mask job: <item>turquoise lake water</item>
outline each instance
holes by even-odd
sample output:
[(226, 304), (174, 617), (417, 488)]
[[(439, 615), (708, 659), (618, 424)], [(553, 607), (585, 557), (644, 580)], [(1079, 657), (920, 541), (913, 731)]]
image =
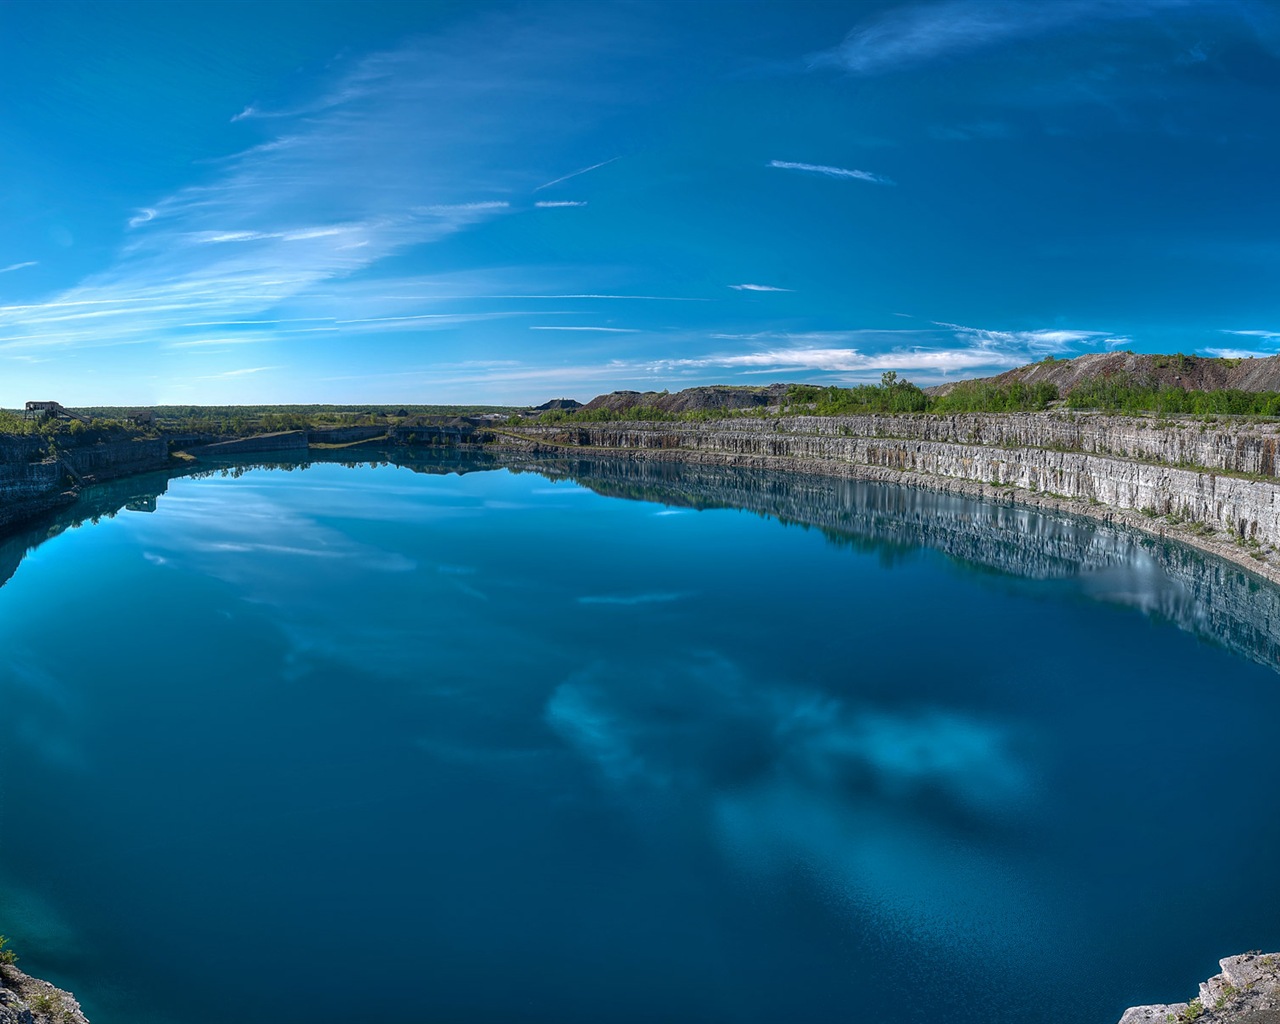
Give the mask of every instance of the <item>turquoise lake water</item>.
[(1128, 1004), (1186, 998), (1225, 954), (1280, 946), (1280, 800), (1276, 785), (1278, 592), (1223, 563), (1085, 523), (901, 488), (659, 465), (569, 462), (541, 474), (443, 458), (416, 467), (327, 465), (121, 482), (98, 494), (98, 512), (134, 505), (36, 543), (34, 534), (1, 546), (0, 689), (0, 922), (29, 970), (74, 989), (94, 1024), (213, 1024), (227, 1021), (724, 1022), (1114, 1022)]

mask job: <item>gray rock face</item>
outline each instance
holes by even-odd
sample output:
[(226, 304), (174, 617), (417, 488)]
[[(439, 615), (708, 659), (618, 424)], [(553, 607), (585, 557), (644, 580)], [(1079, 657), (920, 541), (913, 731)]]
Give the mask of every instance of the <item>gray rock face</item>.
[(51, 456), (43, 439), (24, 437), (2, 437), (0, 441), (0, 529), (44, 514), (75, 502), (73, 486), (113, 479), (164, 467), (168, 461), (167, 443), (163, 439), (143, 438), (68, 447)]
[(1265, 954), (1249, 953), (1220, 960), (1221, 973), (1200, 984), (1199, 995), (1187, 1003), (1153, 1005), (1129, 1008), (1118, 1024), (1139, 1024), (1143, 1022), (1182, 1022), (1198, 1021), (1204, 1024), (1280, 1024), (1280, 953)]
[(1161, 424), (1139, 418), (1045, 413), (1008, 415), (803, 417), (775, 419), (738, 419), (706, 423), (612, 423), (518, 429), (518, 433), (549, 448), (582, 447), (627, 451), (641, 458), (672, 458), (886, 479), (899, 475), (906, 482), (956, 481), (971, 493), (1007, 491), (1078, 503), (1085, 514), (1098, 515), (1094, 507), (1167, 520), (1202, 539), (1191, 541), (1242, 564), (1256, 559), (1259, 573), (1280, 580), (1280, 491), (1275, 474), (1280, 425), (1229, 425), (1214, 430), (1196, 420)]
[(1161, 1004), (1129, 1008), (1122, 1017), (1119, 1024), (1147, 1024), (1147, 1022), (1159, 1022), (1159, 1024), (1166, 1024), (1170, 1019), (1174, 1019), (1188, 1011), (1188, 1003), (1177, 1003), (1175, 1004)]
[(0, 965), (0, 1024), (89, 1024), (78, 1002), (71, 994), (43, 981), (30, 977), (11, 965)]
[(210, 455), (234, 455), (244, 453), (305, 450), (309, 443), (308, 431), (292, 430), (257, 435), (220, 442), (192, 449), (195, 452), (206, 453)]

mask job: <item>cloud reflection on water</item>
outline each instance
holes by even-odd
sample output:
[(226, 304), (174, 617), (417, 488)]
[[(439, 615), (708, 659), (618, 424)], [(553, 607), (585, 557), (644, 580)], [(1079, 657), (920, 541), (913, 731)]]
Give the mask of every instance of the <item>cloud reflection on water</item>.
[(754, 680), (723, 655), (708, 653), (642, 674), (617, 664), (596, 664), (569, 678), (553, 692), (544, 711), (549, 727), (597, 773), (606, 790), (643, 815), (694, 809), (726, 860), (747, 875), (780, 881), (798, 871), (809, 876), (847, 910), (880, 916), (918, 938), (953, 941), (959, 931), (972, 940), (1008, 928), (1025, 937), (1035, 913), (1017, 909), (1033, 898), (1027, 883), (1001, 861), (993, 836), (1019, 824), (1038, 798), (1036, 772), (1020, 729), (1011, 722), (941, 706), (865, 706), (808, 689)]

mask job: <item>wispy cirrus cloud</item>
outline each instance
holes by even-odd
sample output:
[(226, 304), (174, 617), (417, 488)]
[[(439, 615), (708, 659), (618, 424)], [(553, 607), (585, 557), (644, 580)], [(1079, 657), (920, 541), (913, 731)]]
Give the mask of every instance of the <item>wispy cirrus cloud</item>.
[(466, 396), (480, 389), (492, 399), (520, 403), (546, 400), (539, 390), (550, 388), (582, 399), (620, 388), (651, 390), (730, 381), (759, 382), (761, 378), (851, 384), (878, 380), (883, 371), (894, 370), (922, 385), (997, 373), (1043, 357), (1047, 348), (1100, 348), (1120, 337), (1103, 331), (1055, 328), (1000, 330), (939, 323), (905, 329), (863, 328), (840, 330), (725, 332), (674, 332), (668, 340), (688, 354), (670, 358), (653, 358), (642, 350), (592, 362), (568, 360), (556, 365), (536, 365), (524, 360), (431, 364), (386, 374), (342, 379), (378, 387), (377, 393), (395, 401), (429, 385), (444, 395)]
[(175, 349), (212, 348), (233, 345), (258, 344), (275, 340), (271, 334), (257, 333), (232, 336), (207, 338), (169, 343), (167, 347)]
[(431, 214), (454, 213), (478, 213), (509, 209), (511, 204), (506, 201), (474, 201), (473, 202), (434, 204), (422, 207), (414, 207), (414, 212)]
[(660, 373), (689, 373), (734, 371), (747, 375), (820, 374), (840, 383), (872, 379), (885, 370), (911, 373), (919, 383), (937, 383), (959, 373), (978, 375), (998, 372), (1041, 358), (1044, 354), (1130, 343), (1130, 339), (1100, 331), (1052, 328), (1023, 330), (1000, 330), (934, 322), (930, 327), (892, 330), (874, 328), (828, 331), (764, 331), (745, 334), (711, 334), (713, 340), (733, 343), (733, 349), (654, 362), (651, 368)]
[(551, 201), (541, 200), (534, 203), (536, 208), (575, 208), (584, 207), (589, 204), (585, 201), (573, 201), (569, 200), (559, 201)]
[(640, 333), (636, 328), (620, 328), (604, 326), (565, 326), (531, 325), (529, 330), (554, 331), (568, 331), (618, 333)]
[(856, 169), (849, 169), (833, 166), (784, 161), (775, 159), (770, 161), (767, 166), (774, 168), (817, 174), (833, 178), (859, 180), (877, 184), (890, 185), (895, 183), (890, 179), (867, 171)]
[(941, 2), (909, 4), (893, 8), (854, 28), (838, 47), (811, 57), (811, 67), (836, 66), (859, 75), (874, 75), (917, 66), (936, 60), (966, 55), (1092, 23), (1136, 18), (1193, 6), (1185, 0), (1062, 0), (1058, 2), (1023, 2), (1019, 0), (945, 0)]
[(935, 321), (935, 326), (955, 332), (956, 337), (973, 341), (980, 348), (1025, 352), (1030, 355), (1064, 352), (1074, 346), (1086, 345), (1116, 347), (1133, 343), (1131, 338), (1103, 331), (1058, 329), (1010, 330), (1000, 330), (974, 327)]
[(225, 380), (239, 378), (284, 368), (280, 366), (260, 366), (258, 367), (242, 368), (229, 370), (199, 378), (203, 380)]
[(7, 273), (38, 265), (38, 261), (25, 261), (23, 262), (15, 263), (0, 269), (0, 274)]
[(741, 284), (734, 284), (727, 286), (733, 290), (756, 292), (792, 292), (792, 289), (766, 285), (747, 283)]
[(669, 369), (737, 369), (755, 373), (791, 373), (800, 372), (849, 373), (881, 372), (885, 370), (908, 371), (927, 371), (941, 375), (967, 370), (1021, 365), (1025, 360), (1013, 354), (1005, 354), (979, 349), (954, 348), (950, 349), (900, 348), (877, 352), (866, 352), (853, 348), (797, 346), (775, 348), (740, 354), (723, 354), (659, 361), (656, 366)]
[(1262, 340), (1269, 341), (1280, 340), (1280, 331), (1258, 330), (1254, 329), (1244, 330), (1235, 330), (1225, 329), (1218, 332), (1235, 336), (1256, 338)]
[[(629, 101), (613, 43), (628, 32), (624, 20), (591, 17), (569, 30), (549, 18), (493, 18), (353, 61), (310, 101), (272, 115), (253, 103), (238, 118), (258, 122), (274, 134), (259, 145), (202, 167), (203, 180), (155, 201), (131, 216), (125, 244), (110, 265), (40, 303), (0, 307), (0, 346), (11, 349), (49, 349), (212, 340), (192, 335), (191, 322), (257, 318), (275, 320), (314, 306), (343, 308), (342, 292), (355, 291), (361, 313), (398, 315), (404, 303), (391, 299), (379, 309), (377, 295), (351, 281), (354, 275), (407, 250), (433, 243), (509, 212), (513, 195), (531, 193), (559, 159), (566, 139), (578, 137), (599, 115)], [(546, 182), (545, 187), (613, 161), (605, 161)], [(586, 92), (578, 86), (584, 75), (600, 87)]]

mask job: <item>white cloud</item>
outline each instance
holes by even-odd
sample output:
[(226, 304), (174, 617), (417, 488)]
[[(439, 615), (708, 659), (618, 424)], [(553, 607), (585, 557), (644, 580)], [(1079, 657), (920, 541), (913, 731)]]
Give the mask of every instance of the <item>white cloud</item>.
[(534, 205), (538, 208), (573, 208), (584, 207), (589, 204), (585, 201), (536, 201)]
[(472, 202), (445, 204), (436, 204), (423, 207), (415, 207), (413, 212), (438, 213), (470, 212), (500, 210), (509, 208), (511, 203), (504, 201), (479, 201)]
[(529, 330), (560, 331), (573, 331), (619, 333), (639, 333), (637, 329), (629, 329), (601, 326), (549, 326), (531, 325)]
[(1254, 330), (1221, 330), (1220, 333), (1244, 337), (1251, 337), (1269, 341), (1276, 340), (1280, 340), (1280, 331)]
[(792, 292), (793, 289), (757, 284), (746, 283), (742, 284), (735, 284), (727, 286), (735, 290), (758, 292)]
[(358, 325), (365, 330), (391, 326), (439, 326), (495, 320), (526, 316), (552, 316), (575, 315), (575, 310), (514, 310), (510, 311), (494, 311), (467, 313), (463, 312), (397, 315), (342, 319), (333, 321), (337, 326)]
[(608, 294), (546, 294), (542, 295), (504, 295), (484, 296), (490, 298), (528, 298), (561, 299), (625, 300), (658, 301), (693, 302), (701, 302), (709, 300), (696, 297), (643, 295)]
[(1026, 361), (1022, 358), (975, 348), (953, 349), (897, 349), (875, 353), (864, 353), (854, 348), (825, 348), (799, 346), (736, 354), (720, 354), (701, 357), (658, 361), (655, 365), (662, 368), (709, 368), (744, 369), (771, 373), (812, 371), (833, 372), (862, 372), (889, 370), (923, 370), (943, 373), (997, 366), (1017, 366)]
[(1229, 348), (1207, 348), (1203, 350), (1207, 355), (1215, 358), (1238, 359), (1251, 358), (1257, 356), (1257, 352), (1248, 350)]
[(1029, 3), (1004, 0), (946, 0), (942, 2), (909, 4), (894, 7), (853, 30), (836, 49), (814, 56), (810, 62), (814, 67), (836, 65), (860, 75), (878, 74), (1048, 34), (1081, 22), (1115, 20), (1142, 16), (1184, 5), (1177, 0), (1059, 0)]
[(972, 340), (983, 348), (996, 349), (1021, 350), (1030, 354), (1057, 353), (1082, 344), (1103, 345), (1114, 347), (1131, 344), (1132, 339), (1126, 336), (1117, 336), (1104, 331), (1055, 329), (1016, 330), (1012, 331), (987, 329), (934, 321), (935, 325), (955, 332), (957, 337)]
[[(357, 274), (398, 253), (443, 239), (508, 211), (510, 200), (477, 198), (530, 190), (547, 172), (551, 155), (629, 98), (622, 86), (627, 58), (617, 58), (618, 19), (586, 17), (569, 30), (545, 18), (495, 18), (354, 61), (322, 93), (294, 109), (268, 115), (257, 104), (244, 109), (237, 119), (261, 118), (275, 136), (245, 151), (200, 165), (201, 180), (137, 210), (128, 223), (136, 229), (110, 265), (40, 304), (0, 307), (0, 347), (91, 347), (184, 341), (184, 323), (286, 315), (311, 308), (354, 309), (351, 317), (408, 312), (399, 301), (382, 302)], [(584, 91), (577, 87), (584, 75), (599, 87)], [(343, 303), (343, 292), (354, 292), (358, 307)]]
[(197, 379), (206, 380), (223, 380), (246, 376), (283, 368), (280, 366), (262, 366), (256, 367), (235, 369), (199, 378)]
[(0, 274), (6, 273), (38, 265), (38, 261), (24, 261), (0, 268)]
[(859, 180), (873, 183), (890, 185), (894, 183), (890, 179), (862, 170), (776, 160), (770, 160), (768, 167), (812, 173), (837, 178)]
[(198, 244), (213, 244), (265, 240), (283, 238), (282, 233), (269, 233), (249, 231), (222, 231), (194, 232), (190, 237)]
[(781, 343), (792, 346), (808, 346), (817, 347), (870, 342), (874, 344), (885, 339), (898, 340), (896, 336), (918, 336), (924, 339), (933, 339), (939, 332), (926, 329), (860, 329), (824, 331), (761, 331), (749, 333), (713, 333), (709, 336), (714, 339), (774, 344)]

